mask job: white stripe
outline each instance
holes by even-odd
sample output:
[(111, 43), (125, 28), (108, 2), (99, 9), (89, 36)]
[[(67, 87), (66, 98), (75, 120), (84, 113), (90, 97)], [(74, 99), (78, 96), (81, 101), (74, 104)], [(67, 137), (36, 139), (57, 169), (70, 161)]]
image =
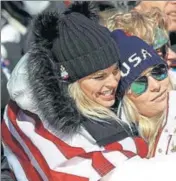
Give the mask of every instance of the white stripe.
[(129, 137), (128, 137), (124, 139), (123, 140), (118, 142), (119, 143), (123, 146), (123, 150), (128, 150), (129, 152), (129, 150), (134, 153), (137, 153), (137, 150), (135, 142), (134, 142), (133, 138)]
[(109, 152), (105, 152), (104, 151), (103, 156), (116, 167), (118, 168), (119, 167), (127, 160), (128, 160), (128, 157), (124, 155), (124, 154), (119, 151), (111, 151)]
[(4, 116), (4, 120), (8, 128), (11, 133), (21, 145), (31, 161), (32, 164), (36, 169), (44, 181), (48, 181), (48, 180), (45, 174), (41, 168), (40, 167), (38, 163), (31, 152), (30, 151), (29, 149), (18, 133), (10, 121), (7, 116), (7, 106), (5, 112)]
[(66, 162), (65, 164), (59, 165), (58, 166), (56, 169), (55, 167), (56, 171), (57, 171), (70, 174), (77, 175), (77, 176), (89, 178), (89, 181), (92, 181), (99, 180), (101, 177), (92, 166), (91, 163), (92, 165), (92, 160), (90, 159), (86, 159), (78, 157), (75, 157), (71, 159)]
[(25, 173), (22, 167), (21, 166), (21, 165), (17, 158), (9, 148), (4, 144), (3, 143), (4, 153), (4, 154), (7, 158), (9, 165), (14, 173), (17, 180), (20, 181), (30, 181), (27, 178)]

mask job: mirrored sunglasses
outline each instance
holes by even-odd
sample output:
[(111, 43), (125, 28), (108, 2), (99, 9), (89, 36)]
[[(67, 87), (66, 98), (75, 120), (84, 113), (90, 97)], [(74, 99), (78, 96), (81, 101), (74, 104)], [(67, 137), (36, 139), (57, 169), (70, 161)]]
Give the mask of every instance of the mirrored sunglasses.
[(164, 64), (160, 64), (152, 68), (152, 70), (144, 76), (142, 76), (138, 78), (131, 84), (130, 88), (131, 92), (138, 96), (142, 94), (147, 90), (148, 86), (148, 75), (152, 76), (155, 80), (160, 81), (161, 81), (168, 77), (168, 67)]

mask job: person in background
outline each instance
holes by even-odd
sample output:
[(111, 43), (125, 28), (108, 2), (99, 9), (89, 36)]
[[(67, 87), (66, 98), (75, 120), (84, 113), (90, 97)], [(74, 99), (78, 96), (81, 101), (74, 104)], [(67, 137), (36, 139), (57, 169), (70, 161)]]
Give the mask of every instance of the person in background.
[[(139, 137), (134, 126), (123, 122), (119, 120), (116, 114), (117, 109), (115, 93), (120, 79), (120, 73), (118, 64), (119, 60), (118, 48), (108, 29), (93, 21), (94, 15), (88, 11), (86, 6), (82, 9), (78, 3), (67, 10), (63, 14), (51, 13), (45, 13), (40, 15), (35, 19), (33, 29), (35, 36), (33, 44), (30, 51), (23, 60), (18, 63), (11, 76), (8, 83), (8, 89), (11, 99), (5, 110), (4, 119), (2, 123), (2, 138), (5, 156), (7, 156), (10, 166), (13, 170), (18, 181), (24, 181), (28, 180), (33, 181), (47, 180), (52, 181), (59, 180), (67, 181), (74, 180), (85, 181), (89, 180), (94, 181), (101, 180), (112, 181), (118, 178), (124, 181), (131, 179), (137, 181), (141, 180), (139, 173), (147, 173), (143, 168), (147, 166), (147, 172), (153, 175), (147, 174), (146, 178), (154, 181), (153, 169), (156, 175), (160, 175), (165, 179), (169, 173), (170, 177), (175, 175), (173, 169), (176, 165), (176, 157), (169, 156), (150, 160), (144, 159), (147, 156), (148, 148), (144, 140)], [(115, 174), (121, 176), (114, 179), (110, 178)], [(136, 166), (131, 171), (131, 164)], [(132, 172), (134, 174), (124, 174), (124, 171), (128, 173)], [(161, 168), (166, 171), (161, 173)]]
[(121, 106), (119, 108), (118, 115), (123, 116), (122, 120), (126, 119), (129, 123), (134, 122), (140, 134), (147, 142), (149, 146), (148, 158), (158, 155), (164, 154), (170, 154), (176, 152), (176, 119), (175, 106), (174, 106), (176, 99), (176, 88), (172, 83), (172, 77), (168, 75), (168, 67), (165, 61), (163, 61), (151, 47), (143, 41), (136, 36), (131, 36), (127, 35), (121, 30), (115, 30), (112, 32), (112, 36), (116, 42), (119, 48), (120, 60), (120, 67), (122, 76), (118, 87), (117, 94), (119, 99), (123, 98), (121, 102)]
[(142, 1), (133, 9), (135, 10), (143, 12), (146, 12), (151, 10), (151, 8), (156, 7), (160, 9), (166, 17), (166, 20), (168, 24), (168, 29), (170, 33), (171, 47), (174, 52), (176, 52), (176, 1)]
[(176, 17), (175, 19), (176, 15), (176, 1), (141, 1), (135, 8), (135, 10), (138, 10), (143, 12), (148, 11), (150, 11), (153, 7), (157, 7), (158, 8), (166, 15), (168, 24), (168, 29), (170, 32), (174, 31), (172, 32), (176, 31)]
[(157, 8), (153, 8), (152, 10), (147, 13), (138, 12), (136, 11), (132, 11), (128, 13), (123, 14), (115, 13), (110, 17), (106, 20), (106, 27), (112, 31), (117, 29), (121, 29), (127, 33), (139, 37), (153, 47), (164, 60), (166, 60), (170, 68), (169, 72), (170, 72), (175, 79), (175, 83), (176, 81), (176, 63), (176, 53), (171, 49), (170, 44), (168, 33), (168, 25), (162, 12)]

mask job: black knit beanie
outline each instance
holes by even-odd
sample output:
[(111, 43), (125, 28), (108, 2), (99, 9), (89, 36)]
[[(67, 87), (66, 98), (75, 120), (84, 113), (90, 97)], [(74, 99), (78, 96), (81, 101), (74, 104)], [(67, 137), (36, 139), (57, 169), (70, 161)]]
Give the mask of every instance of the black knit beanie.
[(33, 30), (35, 35), (35, 44), (45, 48), (52, 53), (53, 60), (47, 60), (49, 61), (53, 61), (55, 66), (59, 66), (61, 78), (73, 82), (84, 77), (89, 75), (97, 71), (107, 68), (115, 63), (118, 63), (119, 57), (117, 46), (112, 38), (110, 33), (108, 29), (100, 25), (95, 21), (91, 19), (95, 19), (96, 15), (89, 11), (87, 4), (78, 4), (73, 4), (71, 8), (67, 9), (64, 13), (60, 14), (54, 13), (44, 13), (38, 16), (35, 21)]

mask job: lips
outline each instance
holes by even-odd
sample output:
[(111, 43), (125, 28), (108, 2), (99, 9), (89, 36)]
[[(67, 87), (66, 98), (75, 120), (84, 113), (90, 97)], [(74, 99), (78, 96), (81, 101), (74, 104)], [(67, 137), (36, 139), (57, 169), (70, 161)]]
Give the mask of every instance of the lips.
[(99, 94), (103, 100), (108, 101), (113, 100), (115, 97), (115, 90), (113, 89), (111, 90), (104, 91), (100, 93)]
[(175, 21), (176, 17), (176, 12), (172, 12), (167, 14), (169, 18), (174, 19)]
[(168, 13), (168, 15), (175, 16), (176, 16), (176, 11), (171, 11), (173, 12)]
[(165, 90), (162, 92), (153, 99), (150, 101), (157, 101), (158, 102), (164, 100), (166, 95), (166, 90)]

